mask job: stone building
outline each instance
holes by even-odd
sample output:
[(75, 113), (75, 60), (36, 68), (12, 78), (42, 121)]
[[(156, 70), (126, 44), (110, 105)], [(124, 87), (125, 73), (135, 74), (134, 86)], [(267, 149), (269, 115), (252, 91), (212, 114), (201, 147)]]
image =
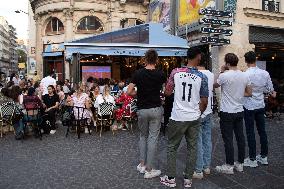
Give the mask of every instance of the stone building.
[(17, 56), (16, 47), (17, 46), (16, 41), (17, 37), (16, 36), (16, 32), (15, 28), (11, 25), (9, 25), (5, 18), (1, 16), (0, 17), (0, 71), (6, 73), (4, 74), (9, 75), (14, 72), (14, 73), (17, 72), (17, 66), (18, 60)]
[(57, 75), (57, 79), (69, 78), (69, 63), (64, 60), (64, 42), (70, 41), (84, 37), (111, 31), (116, 30), (120, 28), (137, 25), (145, 22), (147, 18), (147, 10), (148, 0), (62, 0), (30, 0), (30, 11), (29, 9), (30, 22), (29, 51), (30, 59), (35, 59), (37, 72), (42, 76), (46, 75), (50, 71), (55, 71)]
[(17, 47), (18, 45), (16, 39), (17, 41), (17, 36), (16, 29), (11, 25), (9, 25), (9, 52), (10, 68), (10, 72), (17, 73), (18, 71), (18, 58)]
[(1, 71), (7, 74), (10, 74), (8, 73), (9, 63), (9, 27), (8, 22), (4, 19), (5, 18), (0, 16), (0, 67)]

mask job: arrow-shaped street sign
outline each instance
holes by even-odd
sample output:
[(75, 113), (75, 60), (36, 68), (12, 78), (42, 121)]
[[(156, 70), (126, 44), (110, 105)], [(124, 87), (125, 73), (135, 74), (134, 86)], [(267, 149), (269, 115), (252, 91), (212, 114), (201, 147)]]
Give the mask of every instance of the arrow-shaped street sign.
[(228, 39), (221, 39), (218, 37), (202, 37), (200, 42), (204, 43), (217, 44), (230, 44), (230, 40)]
[(231, 29), (214, 28), (207, 27), (202, 27), (201, 30), (202, 33), (209, 34), (222, 34), (227, 36), (231, 36), (233, 33)]
[(222, 11), (209, 9), (200, 9), (199, 12), (200, 15), (212, 16), (221, 17), (231, 18), (233, 17), (233, 13), (231, 12)]
[(219, 26), (228, 26), (226, 27), (232, 26), (232, 22), (227, 20), (212, 19), (206, 18), (201, 18), (199, 21), (201, 24)]

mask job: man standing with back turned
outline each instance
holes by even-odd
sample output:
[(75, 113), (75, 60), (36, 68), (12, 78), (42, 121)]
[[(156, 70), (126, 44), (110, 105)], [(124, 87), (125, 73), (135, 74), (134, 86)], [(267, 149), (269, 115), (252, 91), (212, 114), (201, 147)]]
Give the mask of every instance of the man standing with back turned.
[[(245, 72), (248, 76), (252, 84), (252, 97), (246, 97), (244, 105), (244, 116), (246, 131), (249, 150), (249, 157), (244, 160), (244, 166), (251, 167), (258, 167), (257, 161), (258, 162), (264, 165), (268, 165), (267, 157), (268, 151), (268, 145), (266, 132), (265, 127), (265, 120), (264, 116), (265, 112), (264, 93), (269, 93), (272, 97), (276, 98), (276, 94), (274, 91), (272, 82), (270, 76), (268, 72), (257, 67), (256, 64), (256, 57), (255, 52), (251, 51), (246, 53), (244, 57), (248, 67), (247, 71)], [(261, 151), (260, 155), (256, 156), (256, 144), (254, 128), (254, 123), (256, 123), (256, 127), (260, 137)]]
[(167, 80), (162, 71), (156, 70), (155, 66), (158, 60), (158, 53), (154, 50), (148, 50), (145, 55), (146, 67), (141, 69), (137, 70), (133, 76), (132, 81), (129, 85), (127, 90), (128, 94), (133, 96), (136, 95), (135, 86), (137, 87), (137, 95), (138, 117), (138, 125), (140, 132), (140, 139), (139, 143), (140, 155), (140, 163), (137, 167), (137, 171), (141, 173), (145, 173), (143, 178), (147, 179), (156, 177), (160, 175), (162, 171), (154, 169), (155, 164), (154, 161), (156, 157), (156, 151), (158, 143), (158, 137), (160, 132), (162, 113), (161, 101), (160, 96), (160, 92), (162, 88), (163, 83)]
[(187, 143), (187, 149), (186, 168), (184, 172), (184, 187), (187, 188), (191, 187), (192, 183), (192, 177), (196, 163), (197, 155), (197, 139), (200, 128), (200, 119), (201, 115), (205, 110), (207, 106), (209, 93), (208, 90), (208, 80), (205, 75), (197, 70), (197, 67), (201, 59), (201, 52), (198, 48), (194, 47), (189, 49), (187, 55), (189, 60), (187, 66), (173, 70), (167, 83), (166, 88), (165, 95), (170, 96), (174, 89), (174, 103), (168, 127), (168, 136), (167, 159), (167, 168), (166, 175), (162, 177), (160, 182), (164, 185), (171, 187), (175, 187), (176, 183), (175, 179), (176, 175), (176, 159), (177, 151), (184, 135)]

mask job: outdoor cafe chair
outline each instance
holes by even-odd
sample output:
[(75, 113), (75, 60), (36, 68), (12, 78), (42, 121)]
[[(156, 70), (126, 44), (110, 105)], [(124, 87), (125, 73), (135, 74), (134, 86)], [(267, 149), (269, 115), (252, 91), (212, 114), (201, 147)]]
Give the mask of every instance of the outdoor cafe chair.
[(68, 108), (67, 106), (67, 111), (69, 111), (71, 120), (67, 122), (67, 128), (66, 137), (67, 137), (70, 130), (70, 126), (72, 127), (73, 125), (76, 129), (76, 133), (77, 132), (78, 139), (80, 139), (81, 130), (86, 126), (87, 126), (90, 136), (91, 134), (90, 129), (90, 125), (88, 122), (88, 118), (85, 117), (85, 115), (87, 112), (89, 110), (84, 107), (70, 106)]
[(23, 120), (24, 126), (24, 130), (25, 132), (28, 125), (29, 124), (31, 124), (33, 127), (33, 131), (36, 137), (37, 135), (41, 141), (42, 139), (41, 125), (42, 123), (41, 108), (39, 107), (30, 109), (26, 109), (26, 107), (25, 106), (26, 112), (25, 110), (25, 115)]
[[(101, 103), (98, 108), (97, 119), (97, 126), (99, 125), (101, 127), (100, 130), (100, 138), (102, 134), (103, 127), (111, 127), (113, 119), (113, 115), (114, 105), (110, 103), (104, 102), (105, 103)], [(112, 129), (113, 134), (114, 134), (114, 130)]]
[(123, 117), (127, 122), (129, 126), (130, 124), (130, 129), (133, 135), (133, 123), (137, 118), (137, 104), (135, 99), (134, 99), (126, 106), (126, 110), (129, 111), (129, 115), (124, 115)]
[(22, 116), (22, 112), (21, 111), (14, 102), (7, 102), (0, 105), (0, 133), (1, 139), (3, 136), (3, 130), (4, 124), (8, 126), (13, 126), (13, 125), (16, 120), (16, 116)]

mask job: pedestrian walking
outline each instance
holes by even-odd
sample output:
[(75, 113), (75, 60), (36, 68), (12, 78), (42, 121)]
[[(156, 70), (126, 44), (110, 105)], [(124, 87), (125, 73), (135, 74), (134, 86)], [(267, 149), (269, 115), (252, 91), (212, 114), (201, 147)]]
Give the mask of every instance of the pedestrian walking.
[[(267, 136), (265, 128), (265, 118), (264, 116), (265, 112), (264, 93), (269, 93), (274, 99), (276, 96), (270, 76), (268, 72), (257, 67), (256, 64), (256, 55), (252, 50), (244, 55), (248, 68), (246, 72), (245, 72), (249, 78), (251, 82), (252, 90), (252, 97), (245, 97), (244, 106), (244, 116), (246, 131), (247, 139), (249, 150), (249, 157), (244, 160), (244, 166), (251, 167), (258, 167), (258, 162), (264, 165), (268, 165), (267, 154), (268, 156), (268, 145)], [(256, 144), (254, 127), (255, 123), (260, 138), (261, 150), (260, 154), (256, 156)]]
[(184, 187), (191, 187), (192, 183), (192, 177), (196, 163), (197, 155), (197, 140), (200, 127), (200, 117), (207, 107), (209, 93), (208, 90), (208, 81), (205, 75), (197, 70), (197, 67), (201, 59), (201, 51), (196, 47), (194, 48), (190, 48), (187, 55), (189, 60), (187, 66), (180, 68), (174, 69), (171, 74), (166, 85), (165, 95), (170, 96), (174, 89), (174, 103), (168, 127), (168, 136), (167, 159), (167, 168), (166, 175), (162, 177), (160, 182), (164, 185), (171, 187), (175, 187), (176, 183), (175, 179), (176, 175), (176, 154), (184, 135), (187, 143), (187, 150), (186, 167), (184, 173)]
[[(218, 78), (216, 83), (213, 85), (216, 87), (221, 87), (221, 93), (220, 116), (220, 127), (225, 148), (226, 162), (225, 164), (220, 166), (216, 166), (216, 171), (227, 174), (234, 174), (234, 167), (237, 171), (242, 172), (243, 170), (243, 166), (245, 154), (245, 140), (243, 130), (243, 123), (244, 111), (243, 107), (244, 103), (244, 96), (251, 96), (251, 91), (249, 78), (245, 73), (238, 70), (237, 65), (239, 61), (238, 57), (234, 53), (229, 53), (225, 55), (225, 63), (227, 64), (221, 67), (221, 73)], [(238, 149), (238, 161), (234, 163), (234, 155), (233, 136), (233, 132), (236, 138)], [(224, 70), (229, 69), (226, 71)]]
[[(139, 143), (140, 155), (140, 162), (136, 169), (141, 173), (145, 173), (143, 178), (151, 178), (159, 176), (161, 173), (161, 171), (156, 169), (155, 165), (156, 153), (161, 124), (162, 112), (160, 93), (163, 84), (165, 83), (166, 79), (162, 71), (156, 69), (155, 65), (157, 64), (158, 58), (158, 53), (154, 50), (148, 50), (145, 55), (146, 67), (143, 68), (136, 71), (133, 76), (132, 81), (129, 85), (127, 91), (130, 96), (135, 96), (137, 93), (138, 120), (138, 125), (140, 132), (140, 139)], [(137, 87), (137, 91), (136, 93), (135, 87)]]

